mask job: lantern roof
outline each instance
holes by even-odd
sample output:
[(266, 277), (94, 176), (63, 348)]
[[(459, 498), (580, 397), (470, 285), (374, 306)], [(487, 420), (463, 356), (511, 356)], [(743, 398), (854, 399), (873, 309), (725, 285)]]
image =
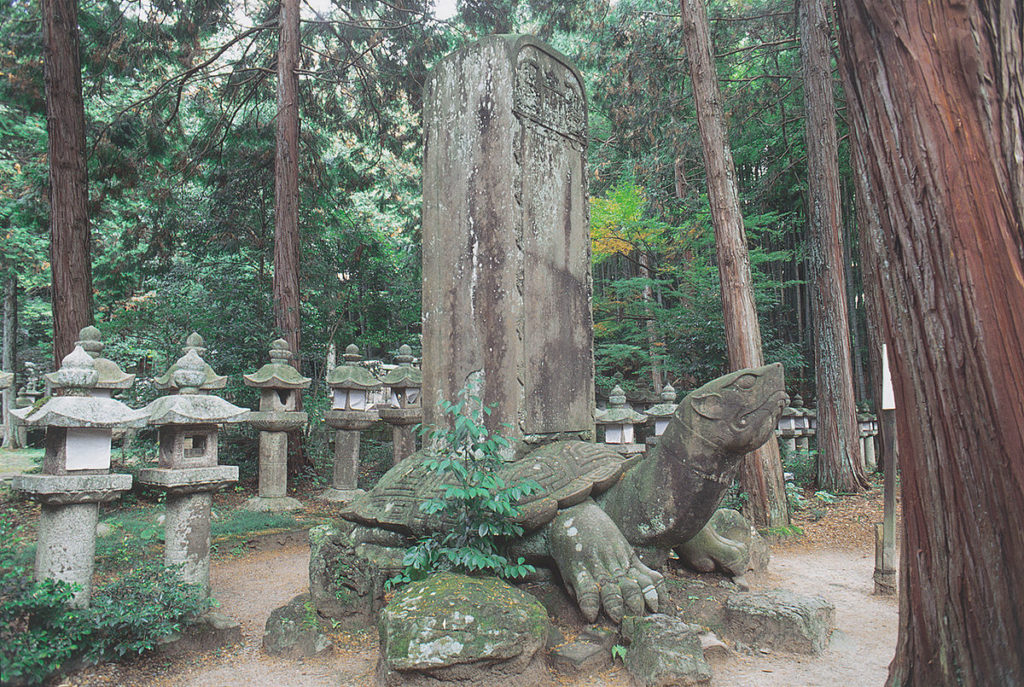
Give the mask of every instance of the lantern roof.
[(120, 428), (145, 426), (148, 414), (145, 410), (135, 410), (115, 399), (91, 397), (88, 393), (96, 384), (99, 377), (93, 360), (81, 346), (77, 346), (63, 359), (61, 367), (54, 375), (54, 385), (67, 391), (66, 395), (50, 397), (23, 408), (9, 411), (25, 424), (32, 426), (48, 426), (70, 428)]
[(302, 376), (298, 370), (287, 362), (293, 355), (285, 339), (279, 338), (272, 343), (269, 352), (270, 361), (253, 374), (243, 375), (243, 382), (248, 386), (259, 388), (286, 389), (304, 389), (309, 387), (312, 380)]
[(327, 376), (326, 383), (333, 389), (361, 389), (365, 390), (379, 388), (382, 384), (381, 380), (377, 379), (369, 370), (359, 364), (362, 358), (356, 345), (350, 344), (343, 355), (343, 363), (333, 368)]

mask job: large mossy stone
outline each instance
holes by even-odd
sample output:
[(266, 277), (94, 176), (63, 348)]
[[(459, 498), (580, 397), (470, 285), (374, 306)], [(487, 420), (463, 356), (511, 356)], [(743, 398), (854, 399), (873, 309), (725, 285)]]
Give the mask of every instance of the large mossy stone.
[(321, 616), (332, 619), (335, 627), (346, 629), (357, 629), (373, 626), (377, 613), (383, 605), (383, 589), (385, 575), (378, 566), (357, 553), (349, 535), (335, 527), (328, 525), (322, 525), (309, 529), (310, 547), (309, 573), (310, 595), (317, 611)]
[(525, 687), (549, 683), (549, 676), (542, 653), (548, 633), (549, 621), (543, 606), (528, 594), (494, 577), (475, 578), (451, 573), (440, 573), (409, 585), (398, 592), (380, 614), (378, 624), (381, 657), (378, 670), (381, 683), (388, 685), (439, 685)]
[(688, 624), (674, 617), (662, 614), (655, 614), (641, 617), (628, 615), (622, 622), (621, 631), (623, 639), (628, 645), (624, 663), (637, 686), (644, 687), (691, 687), (709, 685), (712, 676), (710, 667), (704, 657), (700, 635), (702, 631), (700, 627)]
[(835, 607), (824, 598), (803, 596), (787, 591), (776, 591), (734, 593), (726, 599), (726, 621), (728, 637), (759, 648), (767, 648), (796, 653), (819, 654), (827, 647), (834, 625)]
[(332, 648), (332, 643), (322, 631), (319, 618), (309, 594), (300, 594), (292, 599), (289, 603), (272, 611), (267, 621), (263, 638), (263, 649), (270, 655), (299, 659), (317, 655)]

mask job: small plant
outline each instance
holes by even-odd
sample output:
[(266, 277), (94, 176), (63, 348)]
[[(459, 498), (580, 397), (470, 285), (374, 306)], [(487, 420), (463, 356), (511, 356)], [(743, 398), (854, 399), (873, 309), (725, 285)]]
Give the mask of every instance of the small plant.
[(831, 493), (825, 490), (819, 490), (814, 493), (814, 497), (826, 505), (836, 503), (837, 497)]
[(790, 481), (785, 483), (785, 492), (789, 506), (792, 511), (798, 511), (806, 509), (808, 504), (799, 487), (794, 482)]
[(430, 434), (429, 456), (424, 463), (429, 469), (442, 475), (445, 483), (443, 496), (420, 503), (420, 509), (429, 515), (438, 515), (446, 524), (444, 530), (421, 540), (405, 552), (403, 572), (388, 581), (388, 586), (424, 578), (432, 570), (458, 570), (468, 573), (487, 572), (506, 578), (521, 578), (535, 569), (521, 558), (512, 563), (505, 554), (505, 545), (509, 539), (522, 535), (524, 529), (512, 521), (520, 513), (516, 503), (523, 497), (540, 491), (540, 486), (534, 480), (524, 480), (514, 484), (506, 484), (499, 474), (503, 462), (502, 451), (509, 447), (508, 440), (484, 427), (483, 418), (493, 412), (464, 388), (457, 403), (441, 402), (441, 408), (452, 420), (452, 428), (420, 429), (421, 434)]
[(627, 647), (620, 644), (616, 644), (611, 647), (611, 655), (613, 660), (617, 659), (621, 661), (624, 661), (628, 651)]

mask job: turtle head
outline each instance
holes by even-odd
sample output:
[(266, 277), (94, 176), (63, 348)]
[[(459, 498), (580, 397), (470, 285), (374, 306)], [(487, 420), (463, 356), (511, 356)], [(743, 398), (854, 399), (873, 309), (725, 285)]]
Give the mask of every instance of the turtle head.
[(720, 377), (691, 392), (683, 399), (677, 414), (694, 434), (710, 444), (728, 452), (742, 454), (755, 450), (770, 438), (789, 399), (785, 391), (783, 366), (780, 362), (760, 367), (744, 369)]

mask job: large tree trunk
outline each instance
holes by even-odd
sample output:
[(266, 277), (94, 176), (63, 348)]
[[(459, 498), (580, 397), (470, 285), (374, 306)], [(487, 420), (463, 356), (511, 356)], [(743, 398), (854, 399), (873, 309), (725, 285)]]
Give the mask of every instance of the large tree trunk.
[[(17, 299), (17, 278), (12, 275), (5, 279), (3, 289), (2, 348), (0, 352), (0, 371), (14, 371), (16, 364)], [(0, 439), (0, 446), (7, 449), (19, 448), (15, 445), (17, 436), (9, 411), (13, 406), (15, 387), (2, 391), (2, 404), (0, 421), (3, 425), (4, 429), (3, 435)]]
[(280, 26), (277, 66), (278, 73), (275, 174), (275, 236), (273, 293), (275, 324), (282, 337), (286, 339), (294, 356), (300, 356), (299, 234), (298, 223), (299, 196), (298, 181), (299, 110), (298, 104), (299, 0), (281, 0), (279, 20)]
[(893, 362), (903, 490), (904, 533), (900, 577), (900, 634), (888, 681), (893, 685), (986, 687), (1024, 684), (1024, 604), (1020, 603), (1024, 580), (1024, 359), (1024, 184), (1022, 22), (1020, 2), (904, 3), (897, 0), (852, 0), (840, 4), (841, 43), (851, 126), (878, 207), (884, 264), (877, 267), (885, 296), (883, 314)]
[[(727, 349), (731, 368), (735, 369), (763, 365), (760, 330), (754, 299), (743, 219), (740, 211), (735, 169), (726, 134), (720, 92), (713, 61), (706, 9), (702, 0), (681, 0), (683, 35), (690, 71), (703, 150), (720, 277)], [(746, 515), (759, 527), (788, 525), (789, 516), (777, 442), (773, 438), (760, 449), (744, 458), (739, 472), (741, 488), (749, 497), (744, 509)]]
[[(276, 328), (288, 343), (293, 355), (292, 365), (301, 372), (300, 296), (299, 269), (300, 250), (298, 221), (299, 215), (298, 161), (299, 153), (298, 63), (300, 43), (299, 0), (281, 0), (279, 19), (280, 25), (277, 64), (278, 76), (275, 175), (275, 225), (273, 301)], [(308, 464), (303, 454), (300, 431), (289, 432), (288, 464), (290, 473), (294, 474)], [(297, 410), (302, 408), (301, 395), (297, 399)]]
[(800, 51), (803, 75), (806, 112), (805, 137), (808, 161), (809, 273), (815, 340), (814, 348), (817, 412), (817, 479), (819, 488), (835, 492), (859, 492), (868, 485), (860, 462), (859, 431), (854, 398), (842, 238), (837, 140), (830, 54), (831, 37), (826, 0), (799, 0)]
[(82, 97), (76, 0), (42, 0), (45, 91), (48, 140), (50, 219), (50, 256), (52, 279), (52, 306), (54, 337), (53, 354), (56, 368), (73, 347), (80, 330), (92, 321), (91, 300), (90, 230), (87, 208), (88, 197), (86, 164), (84, 110)]

